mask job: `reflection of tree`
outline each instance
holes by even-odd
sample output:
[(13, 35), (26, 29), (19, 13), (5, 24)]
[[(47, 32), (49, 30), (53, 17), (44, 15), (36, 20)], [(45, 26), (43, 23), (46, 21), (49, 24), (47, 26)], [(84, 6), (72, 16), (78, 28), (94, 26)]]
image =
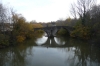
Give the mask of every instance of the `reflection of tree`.
[(10, 48), (6, 49), (1, 52), (0, 53), (0, 66), (25, 66), (25, 60), (27, 56), (27, 55), (31, 55), (30, 49), (31, 51), (32, 49), (30, 46), (27, 50), (25, 46), (23, 49), (19, 49), (21, 48), (19, 47), (16, 48), (15, 46), (14, 48)]
[[(60, 51), (65, 51), (67, 55), (66, 56), (66, 61), (68, 65), (69, 63), (69, 66), (100, 66), (100, 47), (99, 49), (100, 45), (99, 47), (95, 45), (91, 44), (88, 43), (88, 42), (80, 40), (76, 39), (78, 40), (74, 39), (66, 39), (65, 42), (66, 40), (66, 44), (63, 46), (67, 46), (63, 48), (59, 48)], [(60, 41), (60, 38), (59, 39)]]
[[(62, 39), (60, 40), (60, 38), (57, 38), (61, 41), (63, 42), (64, 40), (65, 42), (65, 44), (64, 45), (60, 44), (60, 45), (55, 42), (54, 38), (52, 39), (48, 38), (47, 43), (43, 44), (46, 46), (48, 45), (50, 47), (58, 47), (60, 53), (62, 51), (66, 52), (66, 64), (69, 64), (69, 66), (100, 66), (100, 47), (92, 44), (88, 44), (87, 42), (83, 41), (76, 39), (78, 40), (73, 39), (69, 39), (61, 38)], [(26, 59), (28, 55), (34, 55), (32, 54), (33, 44), (35, 42), (31, 41), (33, 42), (26, 42), (26, 44), (22, 44), (16, 47), (12, 48), (8, 48), (1, 50), (0, 51), (1, 51), (0, 54), (0, 66), (25, 66)], [(50, 42), (51, 40), (51, 44)], [(54, 44), (55, 43), (57, 44)]]
[[(100, 56), (100, 52), (97, 51), (96, 50), (99, 50), (91, 45), (88, 44), (83, 44), (82, 43), (78, 46), (78, 48), (75, 50), (75, 56), (77, 56), (79, 60), (79, 61), (77, 65), (79, 65), (79, 66), (89, 66), (89, 65), (92, 66), (92, 65), (94, 66), (93, 64), (95, 63), (96, 64), (98, 62), (100, 63), (100, 57), (99, 56)], [(90, 64), (88, 65), (88, 63)], [(98, 55), (99, 54), (99, 55)], [(100, 65), (100, 64), (99, 65)], [(96, 66), (96, 65), (95, 65)], [(98, 65), (97, 66), (98, 66)]]
[[(74, 51), (74, 56), (69, 55), (69, 59), (68, 57), (67, 62), (69, 62), (71, 66), (100, 66), (100, 50), (99, 52), (100, 48), (98, 48), (98, 47), (91, 44), (89, 44), (86, 42), (79, 40), (79, 41), (74, 39), (70, 39), (70, 41), (69, 39), (67, 43), (71, 43), (69, 44), (73, 45), (73, 47), (69, 47), (70, 50), (69, 51), (69, 52), (73, 52)], [(74, 46), (76, 48), (73, 50), (71, 50)], [(64, 47), (65, 51), (69, 49), (67, 47), (67, 49), (65, 48)], [(67, 52), (68, 54), (68, 51)]]

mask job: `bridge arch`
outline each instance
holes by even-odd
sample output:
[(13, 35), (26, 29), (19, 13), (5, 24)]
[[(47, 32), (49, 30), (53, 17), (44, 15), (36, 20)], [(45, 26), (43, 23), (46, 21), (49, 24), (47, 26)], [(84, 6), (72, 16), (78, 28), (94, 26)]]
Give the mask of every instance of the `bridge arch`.
[(70, 36), (70, 33), (73, 28), (68, 26), (50, 26), (52, 27), (47, 27), (39, 28), (35, 28), (35, 32), (36, 30), (40, 30), (40, 29), (46, 32), (48, 37), (53, 37), (57, 35), (55, 35), (61, 28), (62, 30), (62, 28), (66, 30), (69, 34)]

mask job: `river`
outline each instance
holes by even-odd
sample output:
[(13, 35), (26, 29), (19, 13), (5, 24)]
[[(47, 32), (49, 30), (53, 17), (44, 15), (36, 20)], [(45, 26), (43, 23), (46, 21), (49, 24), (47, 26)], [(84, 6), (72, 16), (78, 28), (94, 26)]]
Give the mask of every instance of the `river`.
[(88, 43), (87, 41), (77, 40), (79, 39), (65, 38), (61, 37), (49, 38), (44, 36), (40, 38), (39, 38), (36, 40), (35, 41), (31, 40), (26, 41), (26, 42), (15, 47), (9, 47), (4, 49), (0, 49), (0, 66), (100, 66), (100, 47), (99, 47), (94, 44)]

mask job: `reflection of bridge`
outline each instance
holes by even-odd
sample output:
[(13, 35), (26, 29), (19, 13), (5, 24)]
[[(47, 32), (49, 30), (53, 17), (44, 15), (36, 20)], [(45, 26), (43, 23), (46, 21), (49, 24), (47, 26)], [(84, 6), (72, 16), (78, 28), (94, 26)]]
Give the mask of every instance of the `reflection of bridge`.
[[(40, 45), (37, 46), (39, 46), (52, 47), (72, 47), (72, 44), (71, 46), (68, 42), (67, 44), (66, 41), (62, 41), (60, 44), (57, 43), (54, 38), (47, 38), (46, 42)], [(64, 45), (63, 42), (65, 42)]]
[(62, 28), (67, 30), (69, 33), (69, 35), (74, 28), (67, 26), (52, 26), (50, 27), (46, 26), (48, 27), (38, 28), (33, 29), (36, 31), (36, 30), (40, 30), (40, 29), (45, 31), (46, 32), (48, 37), (54, 37), (57, 32)]

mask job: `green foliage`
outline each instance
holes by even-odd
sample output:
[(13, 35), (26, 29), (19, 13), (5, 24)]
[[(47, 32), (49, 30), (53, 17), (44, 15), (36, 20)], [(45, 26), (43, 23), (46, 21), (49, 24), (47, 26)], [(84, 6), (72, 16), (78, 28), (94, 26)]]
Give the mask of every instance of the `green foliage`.
[[(39, 28), (43, 27), (41, 24), (37, 23), (33, 24), (32, 23), (33, 28)], [(31, 23), (30, 22), (30, 24), (31, 24)]]
[(37, 38), (41, 38), (43, 36), (44, 32), (43, 30), (39, 30), (34, 32), (34, 37)]
[(94, 32), (93, 35), (97, 37), (100, 37), (100, 22), (95, 23), (92, 27), (91, 27)]
[(21, 43), (22, 42), (26, 39), (25, 38), (24, 36), (17, 36), (16, 39), (17, 37), (17, 42)]
[(9, 36), (1, 34), (0, 35), (0, 45), (7, 46), (9, 45)]
[(71, 32), (73, 33), (69, 34), (72, 36), (70, 37), (77, 37), (85, 39), (89, 39), (91, 36), (91, 31), (89, 27), (77, 26), (75, 30)]
[(64, 29), (60, 29), (57, 34), (60, 35), (65, 36), (69, 36), (69, 32), (68, 31)]
[(42, 30), (38, 30), (38, 33), (44, 33), (44, 31)]

